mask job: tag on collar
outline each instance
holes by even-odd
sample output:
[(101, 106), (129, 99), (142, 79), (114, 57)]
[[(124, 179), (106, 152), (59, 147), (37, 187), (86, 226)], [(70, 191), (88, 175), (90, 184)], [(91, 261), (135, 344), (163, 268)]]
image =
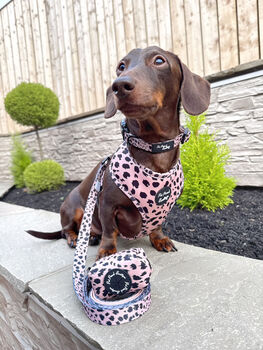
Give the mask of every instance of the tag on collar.
[(152, 153), (160, 153), (169, 151), (174, 148), (174, 140), (169, 140), (164, 142), (152, 144)]

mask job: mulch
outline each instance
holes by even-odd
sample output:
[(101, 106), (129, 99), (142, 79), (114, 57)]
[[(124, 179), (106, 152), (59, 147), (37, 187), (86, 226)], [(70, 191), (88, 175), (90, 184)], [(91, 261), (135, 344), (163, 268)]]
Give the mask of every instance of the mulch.
[[(177, 241), (201, 247), (219, 251), (263, 260), (263, 189), (250, 187), (248, 188), (236, 188), (233, 197), (234, 203), (223, 209), (211, 212), (205, 210), (197, 209), (191, 212), (188, 208), (182, 209), (175, 205), (169, 215), (163, 226), (165, 233), (171, 238)], [(23, 189), (12, 188), (1, 200), (5, 202), (20, 205), (37, 209), (42, 209), (54, 212), (58, 212), (61, 204), (69, 192), (80, 183), (78, 182), (68, 182), (58, 190), (33, 194), (29, 194)]]

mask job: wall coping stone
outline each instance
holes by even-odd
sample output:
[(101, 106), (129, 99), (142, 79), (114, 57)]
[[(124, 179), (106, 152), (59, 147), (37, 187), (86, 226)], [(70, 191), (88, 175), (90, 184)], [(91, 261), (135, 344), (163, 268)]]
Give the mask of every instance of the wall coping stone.
[[(4, 276), (25, 298), (33, 299), (45, 310), (58, 319), (60, 324), (67, 327), (68, 331), (77, 333), (79, 339), (83, 339), (83, 349), (132, 350), (143, 344), (143, 349), (199, 349), (206, 350), (210, 349), (235, 348), (242, 350), (259, 350), (263, 343), (263, 261), (256, 260), (213, 251), (176, 242), (178, 252), (166, 254), (158, 252), (152, 248), (147, 237), (143, 239), (134, 241), (118, 240), (118, 250), (134, 247), (143, 247), (153, 267), (153, 273), (151, 281), (152, 289), (152, 304), (150, 310), (142, 317), (130, 323), (113, 327), (101, 326), (91, 322), (86, 316), (73, 290), (72, 281), (72, 266), (74, 251), (68, 248), (64, 240), (50, 241), (39, 240), (25, 233), (25, 229), (57, 230), (59, 226), (59, 214), (1, 203), (0, 210), (0, 245), (1, 249), (0, 260), (0, 275)], [(88, 265), (93, 264), (97, 251), (97, 247), (89, 247)], [(20, 338), (26, 337), (21, 328)], [(5, 237), (8, 226), (8, 239)]]
[(257, 60), (238, 65), (229, 69), (225, 70), (209, 75), (208, 74), (205, 78), (211, 83), (216, 82), (227, 79), (240, 76), (241, 77), (245, 74), (249, 73), (256, 72), (259, 70), (262, 70), (263, 66), (263, 59), (258, 59), (260, 60)]

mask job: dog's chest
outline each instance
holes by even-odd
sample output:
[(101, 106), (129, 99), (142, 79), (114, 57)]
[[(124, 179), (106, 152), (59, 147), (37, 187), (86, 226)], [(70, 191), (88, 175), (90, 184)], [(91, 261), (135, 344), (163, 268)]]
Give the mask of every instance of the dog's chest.
[[(167, 173), (157, 173), (137, 163), (130, 154), (125, 140), (112, 157), (110, 165), (110, 174), (115, 183), (135, 205), (141, 214), (142, 220), (142, 231), (132, 239), (137, 238), (149, 234), (160, 225), (162, 224), (175, 202), (179, 197), (182, 191), (184, 182), (182, 169), (180, 161)], [(125, 233), (120, 233), (125, 239)]]

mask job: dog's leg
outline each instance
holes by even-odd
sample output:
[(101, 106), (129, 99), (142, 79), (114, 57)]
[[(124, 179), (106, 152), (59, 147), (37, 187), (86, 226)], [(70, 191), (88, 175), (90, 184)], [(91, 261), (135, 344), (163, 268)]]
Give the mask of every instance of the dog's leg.
[(67, 244), (70, 246), (68, 247), (74, 248), (76, 247), (77, 241), (78, 236), (76, 232), (72, 229), (67, 230), (63, 229), (62, 231), (62, 235), (66, 238), (67, 242)]
[(101, 239), (102, 234), (102, 230), (101, 227), (99, 229), (98, 227), (97, 221), (95, 225), (94, 219), (91, 225), (91, 229), (89, 243), (90, 246), (94, 246), (99, 244)]
[(119, 230), (115, 229), (110, 233), (108, 233), (108, 234), (104, 232), (102, 236), (101, 241), (99, 248), (98, 253), (96, 260), (100, 259), (100, 258), (114, 254), (117, 252), (117, 241), (118, 231)]
[(149, 238), (150, 236), (150, 241), (152, 245), (156, 250), (161, 251), (169, 252), (172, 251), (177, 251), (177, 249), (174, 245), (171, 239), (164, 235), (162, 230), (161, 226), (157, 228), (157, 229), (150, 233)]

